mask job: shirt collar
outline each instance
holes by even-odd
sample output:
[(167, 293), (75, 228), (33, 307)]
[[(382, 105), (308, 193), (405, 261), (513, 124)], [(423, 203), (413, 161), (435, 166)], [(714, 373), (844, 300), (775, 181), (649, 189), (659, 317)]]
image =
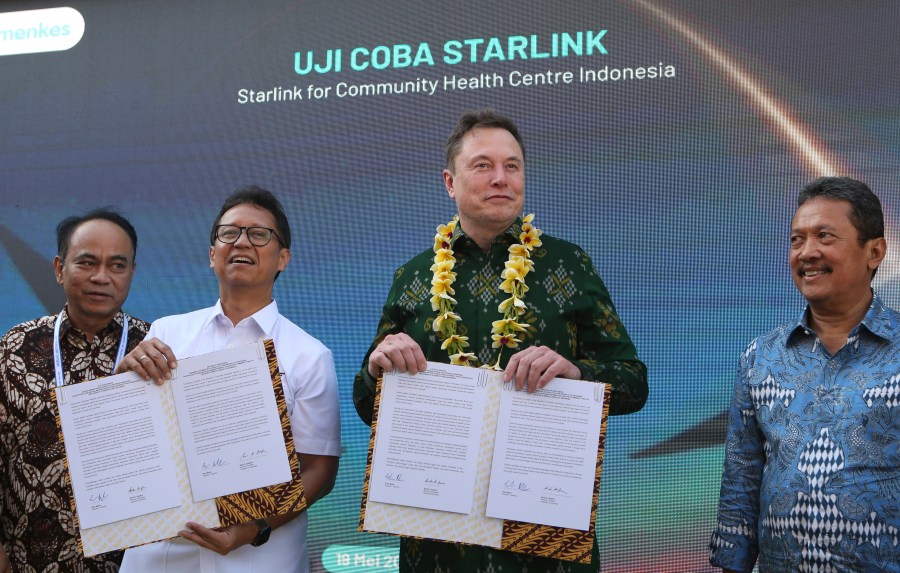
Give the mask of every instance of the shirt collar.
[[(244, 321), (254, 321), (267, 337), (271, 337), (279, 315), (276, 301), (273, 299), (268, 305), (259, 310), (251, 316), (244, 319)], [(221, 303), (219, 299), (208, 317), (204, 328), (215, 320), (222, 320), (227, 321), (229, 325), (231, 321), (225, 315)]]
[[(522, 232), (522, 221), (521, 217), (517, 217), (515, 221), (499, 236), (491, 243), (495, 243), (503, 237), (508, 237), (517, 242)], [(474, 241), (463, 231), (461, 224), (457, 224), (450, 239), (451, 248), (454, 248), (457, 240), (463, 237), (474, 245)]]
[[(860, 323), (849, 333), (849, 337), (857, 336), (863, 327), (875, 336), (887, 340), (893, 339), (900, 330), (900, 325), (895, 322), (877, 292), (873, 292), (873, 297), (868, 310)], [(789, 345), (795, 334), (801, 331), (812, 332), (808, 322), (809, 310), (809, 305), (806, 305), (803, 310), (797, 323), (789, 332), (785, 342)]]
[[(109, 323), (97, 332), (96, 336), (101, 338), (112, 328), (118, 329), (116, 331), (121, 331), (124, 321), (124, 312), (120, 309)], [(83, 332), (76, 328), (70, 319), (68, 311), (68, 305), (66, 305), (60, 312), (62, 319), (60, 326), (60, 337), (65, 338), (69, 331), (74, 329)]]

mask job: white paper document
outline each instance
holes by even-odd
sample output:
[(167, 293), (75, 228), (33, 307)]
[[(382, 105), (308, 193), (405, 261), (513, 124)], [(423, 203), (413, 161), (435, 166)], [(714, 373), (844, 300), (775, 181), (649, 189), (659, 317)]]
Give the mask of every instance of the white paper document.
[[(107, 551), (175, 536), (187, 519), (198, 520), (211, 527), (220, 526), (213, 498), (291, 481), (292, 475), (263, 341), (198, 356), (181, 358), (174, 379), (160, 386), (129, 373), (57, 388), (57, 400), (69, 471), (85, 551)], [(128, 542), (106, 541), (126, 533)], [(213, 521), (197, 516), (211, 516)]]
[(263, 344), (259, 342), (179, 361), (177, 373), (171, 382), (194, 502), (290, 481), (292, 477), (270, 374)]
[(542, 389), (532, 394), (515, 390), (512, 382), (505, 384), (501, 394), (487, 508), (487, 516), (526, 522), (584, 530), (589, 529), (603, 407), (605, 384), (556, 378)]
[(63, 433), (66, 437), (66, 455), (81, 528), (90, 528), (178, 506), (181, 502), (171, 447), (166, 435), (159, 394), (164, 390), (152, 383), (143, 382), (134, 372), (57, 388), (57, 399)]
[(472, 511), (477, 462), (486, 400), (487, 388), (492, 372), (474, 368), (430, 363), (427, 371), (414, 375), (393, 372), (384, 374), (382, 383), (377, 432), (370, 483), (369, 500), (378, 502), (467, 514)]

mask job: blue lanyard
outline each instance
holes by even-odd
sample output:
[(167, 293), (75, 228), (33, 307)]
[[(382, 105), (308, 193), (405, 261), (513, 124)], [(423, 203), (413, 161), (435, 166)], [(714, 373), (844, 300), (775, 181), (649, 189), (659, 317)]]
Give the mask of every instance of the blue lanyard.
[[(56, 386), (61, 387), (65, 385), (62, 359), (60, 337), (60, 332), (63, 312), (60, 312), (55, 320), (53, 349)], [(123, 314), (123, 327), (115, 363), (113, 370), (117, 367), (125, 355), (127, 347), (129, 322), (127, 315)]]

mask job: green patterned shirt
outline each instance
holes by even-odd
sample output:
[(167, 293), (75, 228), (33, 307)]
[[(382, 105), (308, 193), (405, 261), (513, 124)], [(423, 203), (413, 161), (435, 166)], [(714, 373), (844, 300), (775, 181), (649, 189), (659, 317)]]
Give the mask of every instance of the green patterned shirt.
[[(608, 292), (586, 252), (574, 244), (544, 234), (540, 237), (543, 244), (532, 253), (535, 268), (527, 276), (526, 313), (518, 320), (529, 324), (519, 348), (540, 345), (549, 347), (578, 366), (582, 379), (608, 383), (611, 387), (610, 415), (633, 413), (644, 405), (648, 392), (646, 369), (616, 312)], [(509, 295), (499, 288), (509, 246), (518, 241), (522, 220), (517, 220), (505, 233), (496, 238), (486, 253), (457, 226), (451, 241), (456, 260), (455, 298), (458, 302), (455, 309), (462, 319), (456, 333), (470, 337), (468, 350), (475, 353), (481, 365), (496, 361), (498, 349), (492, 348), (491, 323), (501, 318), (498, 307)], [(449, 358), (432, 326), (436, 313), (432, 310), (430, 293), (434, 252), (428, 248), (397, 270), (375, 337), (354, 383), (354, 402), (358, 413), (365, 423), (371, 424), (374, 404), (375, 382), (367, 372), (369, 354), (387, 335), (405, 332), (419, 344), (427, 360), (448, 363)], [(445, 573), (450, 572), (578, 573), (598, 570), (596, 543), (593, 564), (588, 566), (479, 547), (403, 538), (401, 542), (401, 571)], [(504, 367), (516, 349), (503, 351), (500, 365)]]

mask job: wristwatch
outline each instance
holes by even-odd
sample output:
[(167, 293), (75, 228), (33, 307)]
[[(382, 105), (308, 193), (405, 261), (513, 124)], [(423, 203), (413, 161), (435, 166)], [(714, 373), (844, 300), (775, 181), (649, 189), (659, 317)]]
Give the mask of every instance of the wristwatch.
[(252, 546), (257, 547), (266, 543), (269, 539), (272, 529), (265, 519), (255, 519), (254, 522), (259, 529), (259, 531), (254, 539), (251, 543)]

